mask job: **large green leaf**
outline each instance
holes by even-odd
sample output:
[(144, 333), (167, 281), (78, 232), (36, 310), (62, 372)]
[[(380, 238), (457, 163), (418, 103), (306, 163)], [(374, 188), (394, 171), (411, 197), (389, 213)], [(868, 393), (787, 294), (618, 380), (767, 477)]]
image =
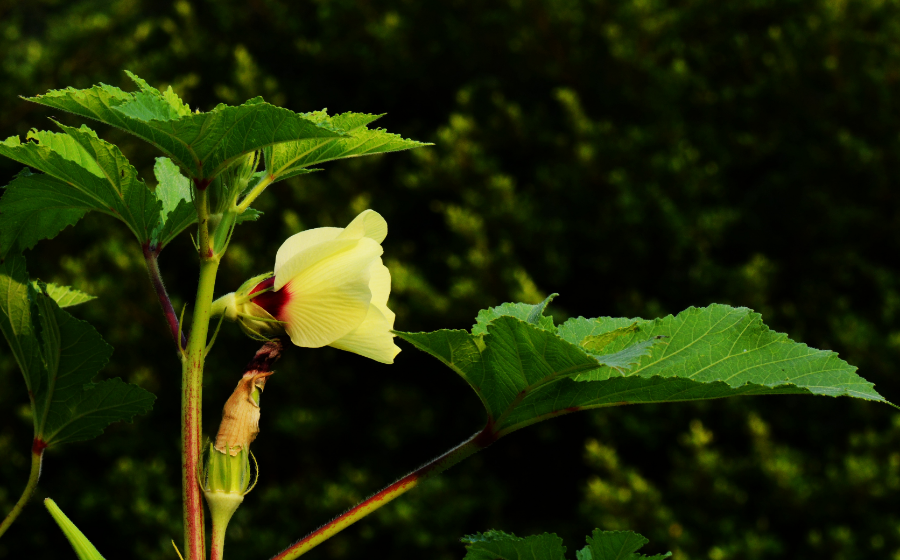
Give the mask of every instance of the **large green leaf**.
[(647, 557), (636, 552), (650, 541), (638, 533), (627, 531), (602, 531), (596, 528), (587, 540), (587, 546), (576, 552), (576, 560), (662, 560), (671, 556), (671, 552)]
[(467, 553), (463, 560), (565, 560), (566, 549), (561, 538), (554, 534), (547, 533), (525, 537), (519, 537), (499, 531), (493, 530), (483, 533), (466, 536), (459, 540), (466, 544)]
[(428, 145), (424, 143), (408, 140), (380, 129), (369, 130), (366, 126), (383, 115), (346, 113), (329, 117), (323, 110), (314, 114), (319, 121), (330, 123), (334, 128), (345, 131), (349, 136), (338, 138), (325, 138), (307, 139), (277, 144), (265, 150), (266, 169), (278, 181), (310, 171), (307, 167), (325, 162), (338, 159), (406, 150)]
[[(607, 348), (616, 350), (652, 336), (665, 335), (667, 344), (656, 347), (629, 371), (629, 375), (675, 377), (706, 383), (723, 382), (733, 389), (749, 383), (771, 387), (794, 385), (813, 394), (856, 397), (871, 400), (884, 401), (873, 386), (855, 373), (857, 368), (846, 363), (833, 352), (814, 349), (792, 341), (784, 334), (772, 331), (763, 323), (760, 315), (745, 308), (734, 308), (724, 305), (712, 305), (705, 308), (690, 308), (677, 315), (649, 321), (641, 319), (571, 319), (559, 327), (559, 336), (573, 344), (588, 344), (598, 335), (632, 325), (638, 326), (634, 332), (610, 343)], [(619, 374), (606, 367), (576, 376), (577, 381), (603, 380)]]
[(86, 205), (77, 195), (73, 198), (71, 188), (67, 183), (43, 174), (35, 174), (24, 168), (6, 188), (0, 202), (0, 259), (6, 258), (7, 254), (19, 254), (32, 247), (40, 240), (54, 237), (65, 228), (78, 222), (94, 206)]
[(24, 374), (32, 401), (35, 438), (49, 446), (92, 438), (100, 434), (105, 426), (117, 420), (130, 421), (133, 415), (148, 412), (156, 397), (139, 387), (114, 379), (91, 384), (92, 379), (108, 360), (112, 350), (88, 323), (76, 319), (64, 310), (45, 292), (36, 290), (26, 274), (24, 257), (17, 256), (0, 264), (0, 326)]
[(450, 329), (427, 333), (396, 333), (400, 337), (439, 359), (467, 381), (487, 408), (489, 430), (498, 437), (539, 421), (578, 410), (626, 404), (686, 401), (745, 395), (782, 394), (815, 394), (854, 397), (887, 402), (863, 379), (833, 352), (815, 350), (768, 329), (756, 314), (747, 309), (716, 305), (700, 309), (691, 308), (675, 317), (647, 321), (640, 319), (573, 319), (558, 327), (532, 312), (540, 306), (508, 304), (481, 313), (472, 333)]
[[(5, 241), (3, 247), (30, 247), (41, 238), (51, 237), (89, 210), (96, 210), (113, 216), (123, 221), (141, 243), (148, 241), (159, 220), (160, 204), (155, 195), (138, 177), (135, 169), (115, 146), (98, 138), (95, 132), (84, 126), (78, 129), (60, 125), (64, 132), (30, 131), (24, 144), (15, 135), (0, 143), (0, 154), (42, 171), (56, 180), (38, 180), (32, 176), (25, 176), (26, 184), (21, 184), (19, 178), (7, 187), (3, 211), (12, 206), (13, 216), (4, 216), (0, 225), (3, 235), (14, 235), (17, 230), (28, 235), (20, 241)], [(43, 232), (37, 225), (23, 225), (23, 221), (32, 216), (37, 217), (39, 223), (46, 222), (48, 216), (55, 216), (66, 210), (68, 219), (62, 227), (52, 222)], [(21, 187), (26, 193), (17, 192)]]
[(239, 106), (220, 105), (208, 112), (192, 112), (171, 90), (160, 92), (135, 75), (128, 73), (140, 89), (135, 93), (128, 93), (114, 87), (103, 84), (81, 90), (71, 88), (55, 90), (28, 100), (100, 121), (134, 134), (157, 147), (183, 169), (189, 178), (202, 182), (209, 181), (236, 158), (242, 155), (280, 142), (339, 137), (346, 135), (326, 121), (316, 119), (314, 114), (300, 114), (265, 103), (261, 98), (255, 98)]
[[(463, 537), (461, 541), (466, 544), (467, 553), (463, 560), (565, 560), (566, 549), (561, 538), (554, 534), (547, 533), (525, 537), (519, 537), (499, 531), (493, 530), (480, 534), (476, 534)], [(596, 528), (587, 540), (587, 546), (576, 552), (576, 560), (662, 560), (671, 556), (671, 552), (649, 557), (635, 552), (650, 541), (638, 534), (628, 531), (602, 531)]]

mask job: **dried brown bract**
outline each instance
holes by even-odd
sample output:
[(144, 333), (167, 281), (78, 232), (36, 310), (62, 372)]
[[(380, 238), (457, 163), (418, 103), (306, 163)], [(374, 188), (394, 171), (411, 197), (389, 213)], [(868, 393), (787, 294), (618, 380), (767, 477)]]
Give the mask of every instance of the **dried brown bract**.
[(272, 366), (280, 356), (282, 345), (277, 339), (265, 344), (257, 353), (246, 369), (234, 392), (225, 403), (222, 419), (215, 443), (215, 450), (235, 456), (243, 449), (248, 449), (250, 443), (254, 441), (259, 431), (260, 408), (257, 395), (254, 399), (255, 389), (263, 390), (267, 378), (273, 374)]

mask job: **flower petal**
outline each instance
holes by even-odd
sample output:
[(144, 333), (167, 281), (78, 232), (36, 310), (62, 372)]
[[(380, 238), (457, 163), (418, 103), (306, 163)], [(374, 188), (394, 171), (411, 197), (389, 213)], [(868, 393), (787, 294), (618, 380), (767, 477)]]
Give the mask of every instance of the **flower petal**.
[(378, 307), (373, 305), (369, 308), (366, 318), (356, 329), (330, 344), (334, 348), (352, 352), (383, 363), (391, 364), (400, 350), (393, 342), (394, 335), (390, 332), (393, 327), (393, 312), (388, 318), (380, 311)]
[(359, 240), (349, 239), (325, 241), (307, 248), (291, 256), (291, 258), (283, 262), (278, 266), (276, 262), (275, 281), (273, 287), (275, 291), (279, 290), (288, 282), (300, 274), (324, 260), (334, 257), (340, 253), (355, 249), (359, 244)]
[(362, 212), (341, 232), (338, 238), (345, 239), (367, 237), (379, 243), (385, 239), (387, 234), (387, 223), (381, 215), (374, 211), (369, 209)]
[[(285, 329), (294, 344), (305, 347), (320, 347), (333, 342), (358, 327), (366, 317), (372, 296), (369, 286), (372, 265), (382, 253), (381, 246), (367, 237), (357, 240), (338, 240), (326, 243), (342, 244), (351, 243), (353, 247), (332, 252), (326, 257), (296, 267), (301, 270), (284, 284), (287, 302), (275, 318), (286, 323)], [(294, 269), (294, 260), (307, 261), (307, 253), (316, 252), (321, 245), (308, 250), (285, 264), (282, 270)]]
[(342, 228), (323, 227), (303, 231), (290, 237), (282, 244), (277, 253), (274, 268), (276, 275), (280, 268), (290, 259), (306, 249), (324, 242), (333, 240), (341, 234)]
[(372, 293), (372, 304), (381, 307), (386, 307), (390, 292), (391, 286), (391, 277), (388, 269), (380, 258), (371, 265), (369, 286)]

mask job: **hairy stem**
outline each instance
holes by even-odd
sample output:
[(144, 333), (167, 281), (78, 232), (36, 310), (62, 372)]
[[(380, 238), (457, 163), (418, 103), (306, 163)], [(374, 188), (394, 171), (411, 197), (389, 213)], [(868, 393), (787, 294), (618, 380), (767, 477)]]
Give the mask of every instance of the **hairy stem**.
[(16, 519), (32, 496), (35, 490), (40, 477), (44, 447), (41, 441), (36, 439), (32, 451), (32, 458), (30, 475), (24, 490), (21, 496), (13, 508), (0, 525), (0, 535), (1, 537)]
[(147, 269), (152, 283), (163, 311), (173, 339), (178, 344), (180, 335), (180, 348), (185, 348), (187, 345), (187, 340), (183, 331), (179, 336), (179, 321), (168, 295), (159, 270), (158, 261), (158, 252), (150, 247), (149, 242), (145, 242), (142, 247)]
[(449, 468), (494, 442), (496, 437), (490, 424), (464, 442), (375, 494), (276, 555), (270, 560), (292, 560), (304, 554), (341, 531), (413, 488), (420, 482)]
[(202, 419), (202, 382), (211, 306), (220, 257), (213, 254), (210, 244), (209, 225), (209, 198), (206, 189), (194, 188), (194, 199), (198, 214), (198, 253), (200, 261), (200, 272), (196, 299), (193, 311), (191, 335), (186, 350), (182, 355), (182, 479), (183, 517), (185, 545), (185, 560), (205, 560), (205, 539), (204, 514), (198, 477), (201, 457)]
[(258, 182), (236, 207), (238, 216), (250, 207), (250, 204), (274, 181), (275, 176), (271, 174), (267, 174), (261, 178)]

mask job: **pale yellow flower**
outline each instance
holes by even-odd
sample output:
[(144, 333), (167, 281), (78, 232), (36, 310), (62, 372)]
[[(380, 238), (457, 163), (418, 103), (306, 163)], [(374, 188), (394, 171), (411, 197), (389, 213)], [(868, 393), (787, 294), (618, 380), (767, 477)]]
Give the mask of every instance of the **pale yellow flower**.
[(229, 318), (240, 321), (246, 332), (267, 335), (283, 329), (296, 346), (315, 348), (327, 345), (359, 354), (383, 363), (391, 363), (400, 350), (393, 342), (392, 331), (395, 315), (387, 306), (390, 289), (390, 273), (380, 258), (383, 251), (380, 244), (387, 235), (387, 223), (377, 212), (366, 210), (360, 214), (345, 228), (317, 228), (301, 232), (287, 239), (277, 252), (273, 276), (260, 281), (262, 277), (252, 280), (235, 294), (230, 294), (213, 305)]

